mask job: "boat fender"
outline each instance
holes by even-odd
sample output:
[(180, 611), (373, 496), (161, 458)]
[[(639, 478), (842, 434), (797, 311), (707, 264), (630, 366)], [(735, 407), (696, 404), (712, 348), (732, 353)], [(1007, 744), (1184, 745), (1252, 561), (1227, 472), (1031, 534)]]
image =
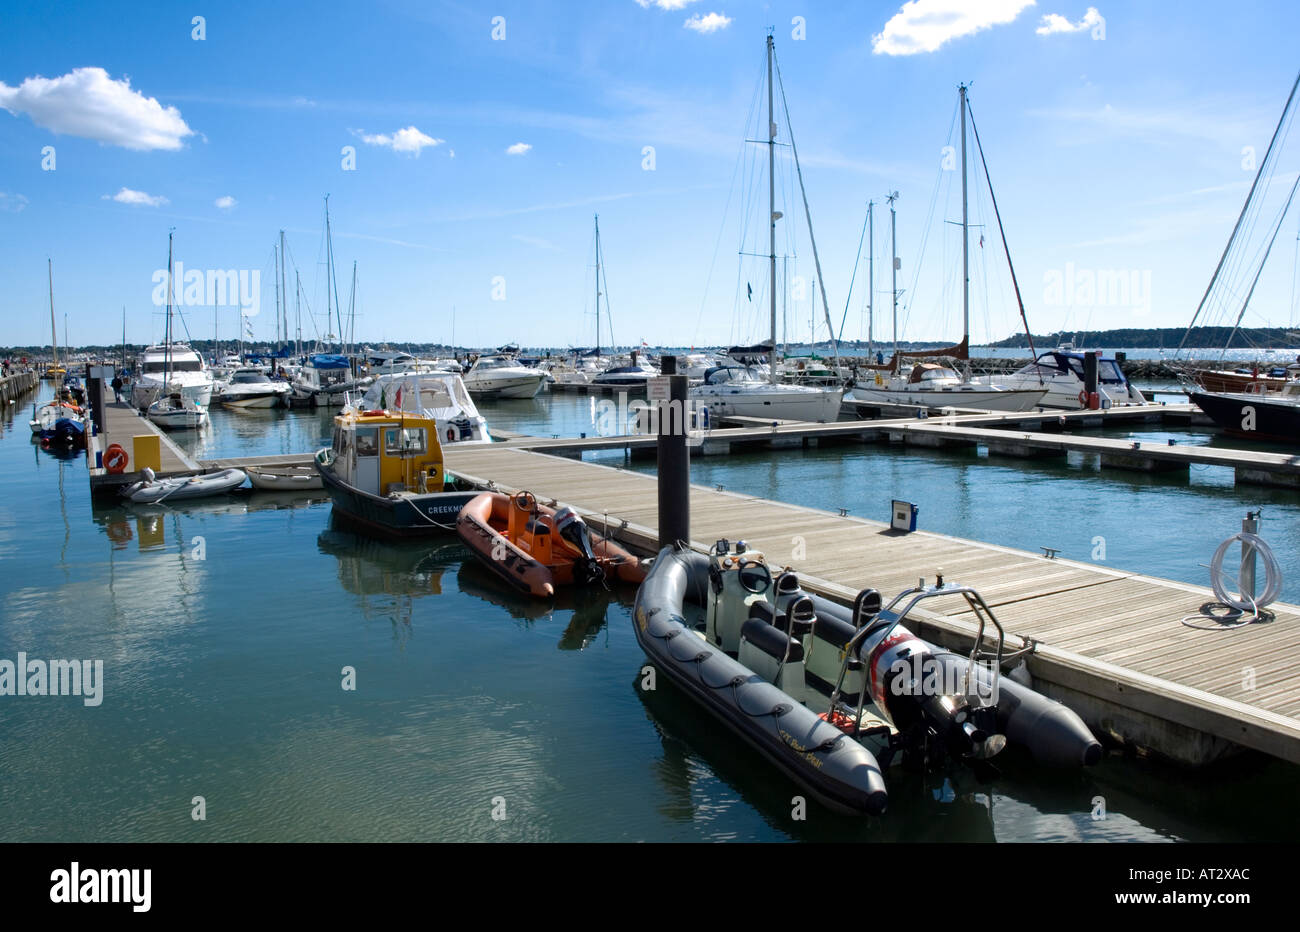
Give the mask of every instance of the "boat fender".
[(452, 443), (455, 439), (455, 432), (453, 428), (449, 427), (447, 431), (447, 440)]
[(128, 455), (123, 447), (120, 444), (114, 443), (109, 446), (106, 452), (103, 460), (105, 468), (109, 473), (118, 474), (123, 473), (129, 459)]

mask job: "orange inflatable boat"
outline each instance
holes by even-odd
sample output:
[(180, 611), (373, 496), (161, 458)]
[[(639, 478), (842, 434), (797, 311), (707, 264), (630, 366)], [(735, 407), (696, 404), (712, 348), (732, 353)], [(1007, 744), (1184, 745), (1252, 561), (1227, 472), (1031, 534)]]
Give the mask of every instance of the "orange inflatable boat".
[(533, 493), (523, 491), (511, 496), (491, 491), (476, 496), (460, 510), (457, 521), (457, 535), (493, 573), (517, 590), (540, 598), (553, 595), (557, 586), (586, 586), (616, 581), (640, 584), (647, 574), (637, 558), (619, 546), (591, 531), (576, 512), (566, 506), (556, 510), (538, 503)]

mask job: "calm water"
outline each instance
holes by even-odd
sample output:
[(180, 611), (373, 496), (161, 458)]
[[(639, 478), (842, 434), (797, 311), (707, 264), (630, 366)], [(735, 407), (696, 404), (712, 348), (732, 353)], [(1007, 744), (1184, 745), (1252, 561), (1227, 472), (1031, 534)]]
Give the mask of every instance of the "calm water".
[[(500, 592), (455, 542), (380, 544), (332, 526), (328, 504), (280, 496), (235, 497), (182, 507), (91, 509), (84, 459), (56, 460), (29, 441), (30, 402), (12, 408), (0, 425), (0, 465), (7, 482), (0, 515), (0, 658), (103, 659), (104, 703), (89, 709), (76, 697), (0, 697), (0, 836), (8, 840), (887, 840), (1207, 840), (1287, 837), (1300, 815), (1293, 791), (1300, 769), (1251, 757), (1197, 776), (1115, 756), (1082, 775), (1041, 772), (1017, 757), (999, 758), (1005, 775), (990, 785), (900, 774), (891, 777), (891, 811), (880, 819), (845, 820), (813, 807), (806, 822), (790, 821), (792, 786), (666, 684), (649, 696), (635, 687), (643, 659), (631, 632), (629, 591), (541, 605)], [(1208, 472), (1192, 482), (1095, 475), (1087, 464), (1006, 468), (970, 454), (848, 448), (695, 461), (695, 480), (879, 517), (893, 496), (918, 501), (924, 527), (1024, 547), (1051, 545), (1082, 559), (1093, 534), (1107, 535), (1109, 563), (1199, 582), (1212, 544), (1235, 528), (1246, 507), (1264, 505), (1266, 535), (1294, 567), (1300, 499), (1268, 490), (1239, 494)], [(211, 430), (183, 442), (205, 455), (307, 451), (326, 441), (330, 417), (315, 413), (230, 414), (217, 410)], [(591, 431), (589, 398), (545, 397), (484, 407), (492, 425), (542, 434)], [(1089, 818), (1095, 796), (1106, 798), (1107, 820)], [(196, 795), (206, 800), (207, 820), (190, 818)], [(341, 689), (345, 665), (356, 670), (356, 690)], [(493, 797), (504, 797), (506, 820), (492, 820)]]

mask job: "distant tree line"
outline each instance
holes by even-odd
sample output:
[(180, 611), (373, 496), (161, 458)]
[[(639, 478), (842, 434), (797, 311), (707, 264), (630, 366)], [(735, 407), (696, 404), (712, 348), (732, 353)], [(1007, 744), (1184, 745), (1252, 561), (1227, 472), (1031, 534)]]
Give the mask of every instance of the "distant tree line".
[[(1064, 333), (1033, 335), (1035, 347), (1039, 349), (1050, 348), (1077, 336), (1076, 345), (1108, 348), (1162, 348), (1173, 350), (1181, 344), (1187, 347), (1237, 348), (1242, 349), (1280, 347), (1292, 347), (1300, 344), (1300, 331), (1284, 328), (1241, 328), (1234, 333), (1231, 327), (1193, 327), (1184, 342), (1185, 328), (1127, 328), (1090, 332)], [(1025, 334), (1019, 333), (987, 345), (995, 347), (1016, 348), (1027, 348), (1029, 344)]]

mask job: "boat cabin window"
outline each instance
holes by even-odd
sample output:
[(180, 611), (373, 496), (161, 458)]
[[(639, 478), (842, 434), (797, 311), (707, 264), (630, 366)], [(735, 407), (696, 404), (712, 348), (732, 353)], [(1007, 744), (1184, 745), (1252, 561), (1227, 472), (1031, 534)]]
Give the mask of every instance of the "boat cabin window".
[[(171, 372), (201, 371), (201, 362), (197, 360), (173, 359), (170, 365)], [(144, 364), (143, 369), (144, 373), (163, 373), (166, 369), (168, 364), (164, 361), (151, 361)]]
[(378, 428), (358, 428), (355, 432), (357, 455), (361, 457), (372, 457), (378, 454)]
[(1113, 383), (1121, 383), (1125, 381), (1123, 375), (1116, 362), (1112, 361), (1099, 361), (1098, 370), (1099, 379), (1104, 382)]
[(385, 439), (385, 455), (396, 456), (426, 453), (426, 430), (422, 428), (403, 428), (393, 427), (384, 429)]

